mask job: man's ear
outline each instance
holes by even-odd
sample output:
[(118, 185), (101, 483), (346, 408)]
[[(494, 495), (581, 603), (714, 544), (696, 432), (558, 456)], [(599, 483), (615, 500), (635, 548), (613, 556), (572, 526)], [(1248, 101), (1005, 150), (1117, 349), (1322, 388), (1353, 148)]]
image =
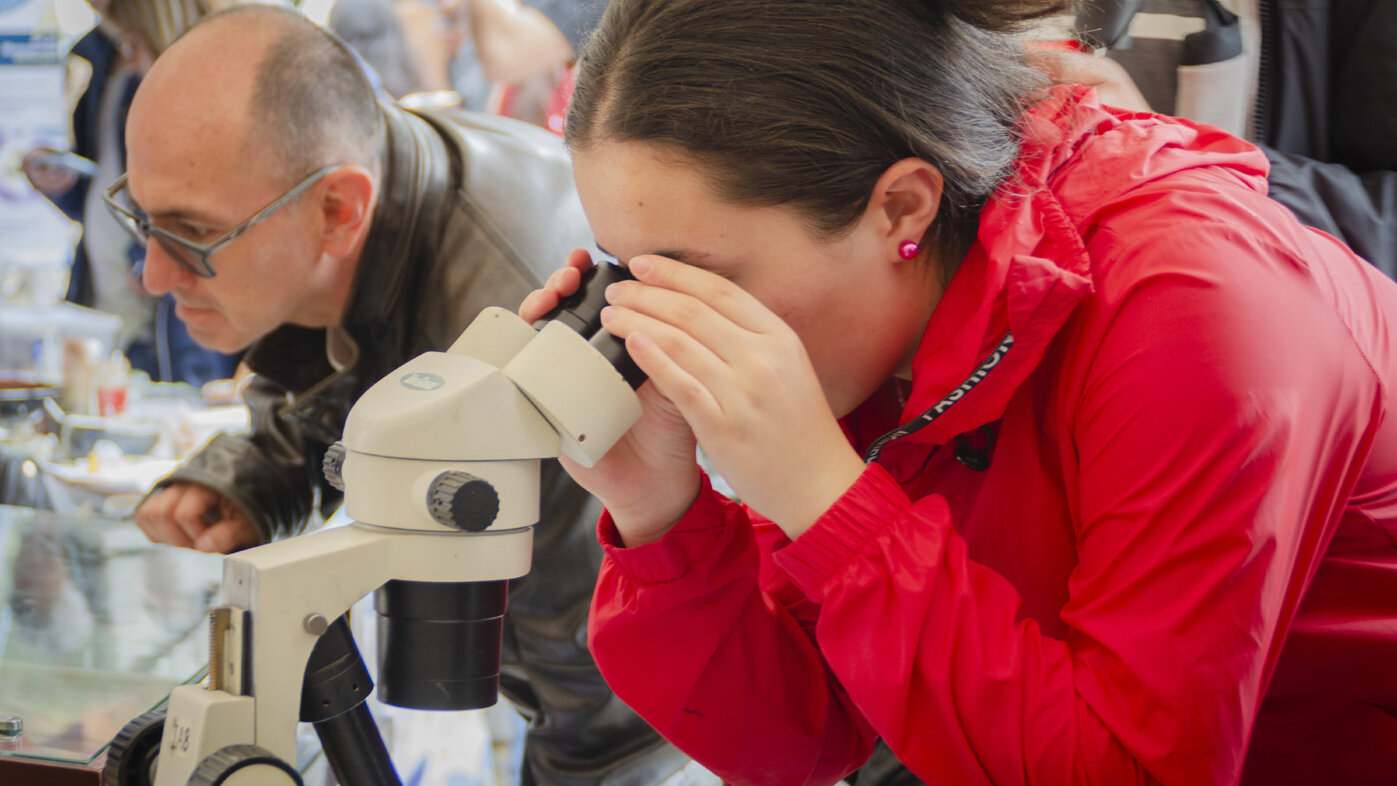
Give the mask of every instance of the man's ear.
[(369, 228), (376, 197), (376, 181), (369, 171), (357, 165), (346, 165), (327, 175), (320, 185), (320, 208), (322, 212), (322, 248), (324, 253), (333, 258), (346, 258), (356, 249)]
[(872, 191), (866, 213), (891, 258), (905, 258), (899, 252), (903, 243), (910, 241), (919, 245), (937, 215), (944, 184), (942, 175), (936, 167), (919, 158), (907, 158), (895, 162), (879, 178)]

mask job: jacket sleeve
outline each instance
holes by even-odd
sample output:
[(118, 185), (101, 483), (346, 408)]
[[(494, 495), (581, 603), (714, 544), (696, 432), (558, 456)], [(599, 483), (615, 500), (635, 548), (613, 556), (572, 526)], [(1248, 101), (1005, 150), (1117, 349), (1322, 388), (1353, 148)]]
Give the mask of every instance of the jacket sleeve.
[(1322, 162), (1261, 146), (1271, 163), (1269, 180), (1271, 196), (1292, 210), (1300, 221), (1335, 236), (1390, 277), (1397, 278), (1397, 171), (1387, 170), (1357, 172), (1341, 164)]
[[(867, 757), (877, 738), (830, 674), (813, 639), (814, 609), (792, 586), (769, 595), (759, 587), (759, 575), (772, 571), (759, 554), (758, 537), (745, 509), (715, 492), (706, 479), (699, 498), (683, 520), (660, 541), (636, 548), (622, 548), (608, 513), (603, 516), (599, 531), (606, 555), (594, 594), (589, 643), (601, 672), (616, 693), (660, 733), (729, 784), (828, 784), (839, 780)], [(758, 531), (765, 539), (785, 540), (769, 523)]]
[[(1182, 270), (1153, 277), (1124, 296), (1100, 345), (1082, 353), (1086, 370), (1068, 414), (1077, 467), (1069, 488), (1077, 555), (1061, 617), (1070, 632), (1055, 639), (1021, 616), (1019, 592), (1000, 574), (971, 560), (944, 497), (910, 498), (885, 470), (873, 464), (812, 528), (788, 545), (776, 544), (773, 562), (818, 610), (813, 642), (778, 574), (761, 587), (753, 537), (736, 510), (693, 516), (659, 542), (631, 550), (611, 547), (596, 599), (594, 651), (612, 686), (681, 747), (734, 783), (829, 783), (860, 762), (873, 728), (921, 779), (934, 783), (1181, 784), (1234, 783), (1281, 640), (1362, 462), (1366, 413), (1373, 413), (1376, 382), (1341, 321), (1311, 298), (1297, 259), (1279, 259), (1267, 277), (1301, 282), (1279, 291), (1245, 277), (1259, 267), (1236, 266), (1210, 278)], [(1186, 248), (1182, 238), (1173, 245), (1181, 259), (1205, 259), (1208, 248)], [(999, 522), (1007, 542), (1029, 521)]]
[(296, 534), (303, 530), (309, 518), (319, 477), (319, 458), (329, 443), (314, 437), (295, 416), (283, 412), (286, 393), (260, 376), (255, 376), (244, 395), (251, 410), (252, 431), (245, 435), (219, 434), (157, 485), (157, 489), (178, 482), (194, 483), (210, 488), (234, 502), (258, 528), (264, 542)]

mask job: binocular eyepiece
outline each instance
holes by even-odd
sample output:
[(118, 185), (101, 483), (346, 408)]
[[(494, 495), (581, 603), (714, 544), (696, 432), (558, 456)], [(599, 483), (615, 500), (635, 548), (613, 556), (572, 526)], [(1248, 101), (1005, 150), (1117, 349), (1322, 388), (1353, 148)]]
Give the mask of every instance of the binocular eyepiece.
[(561, 300), (557, 306), (532, 325), (539, 330), (550, 321), (560, 321), (587, 339), (592, 346), (616, 368), (632, 389), (638, 388), (645, 380), (645, 375), (633, 362), (626, 351), (623, 341), (613, 336), (601, 326), (600, 312), (606, 305), (605, 288), (613, 283), (626, 280), (634, 280), (634, 276), (625, 268), (615, 263), (601, 263), (584, 272), (577, 291)]
[[(375, 603), (379, 624), (379, 697), (383, 702), (402, 707), (439, 710), (476, 709), (493, 705), (498, 689), (503, 622), (507, 601), (507, 581), (440, 583), (393, 580), (375, 592)], [(624, 267), (605, 262), (584, 272), (578, 289), (532, 325), (540, 330), (551, 321), (560, 321), (579, 334), (618, 371), (633, 390), (647, 378), (629, 357), (623, 342), (601, 327), (600, 312), (606, 305), (605, 288), (612, 283), (635, 278)]]

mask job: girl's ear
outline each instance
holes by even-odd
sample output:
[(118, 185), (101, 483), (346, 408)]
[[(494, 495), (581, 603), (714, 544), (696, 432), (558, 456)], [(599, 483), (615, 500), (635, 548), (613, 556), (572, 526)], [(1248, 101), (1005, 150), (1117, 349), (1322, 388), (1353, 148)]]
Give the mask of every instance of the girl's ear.
[(891, 257), (904, 260), (914, 259), (922, 255), (923, 238), (937, 215), (944, 183), (940, 170), (925, 161), (917, 158), (907, 158), (895, 162), (880, 176), (873, 189), (866, 212), (866, 218), (871, 219)]

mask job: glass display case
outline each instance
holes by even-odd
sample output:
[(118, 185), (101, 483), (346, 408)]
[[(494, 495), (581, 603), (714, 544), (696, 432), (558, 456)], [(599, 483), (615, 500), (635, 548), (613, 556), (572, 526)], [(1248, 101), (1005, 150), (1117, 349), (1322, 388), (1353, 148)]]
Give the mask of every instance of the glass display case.
[(21, 783), (21, 765), (94, 765), (125, 722), (162, 704), (175, 686), (203, 678), (208, 658), (207, 613), (221, 591), (222, 557), (150, 543), (132, 522), (88, 516), (72, 517), (35, 509), (0, 505), (0, 783)]
[[(175, 686), (204, 680), (209, 654), (208, 609), (221, 602), (222, 556), (150, 543), (132, 522), (88, 514), (74, 515), (0, 504), (0, 786), (99, 786), (108, 745), (128, 722), (149, 710), (162, 709)], [(486, 710), (444, 713), (398, 709), (370, 699), (370, 704), (399, 772), (420, 782), (482, 786), (517, 782), (523, 730), (520, 716), (504, 702), (489, 711), (498, 721), (493, 741)], [(311, 724), (298, 724), (296, 766), (306, 784), (332, 782)], [(373, 653), (376, 643), (372, 595), (357, 603), (352, 624), (362, 652)], [(10, 726), (20, 726), (19, 734), (6, 734)], [(367, 665), (374, 671), (376, 663), (370, 654)]]

